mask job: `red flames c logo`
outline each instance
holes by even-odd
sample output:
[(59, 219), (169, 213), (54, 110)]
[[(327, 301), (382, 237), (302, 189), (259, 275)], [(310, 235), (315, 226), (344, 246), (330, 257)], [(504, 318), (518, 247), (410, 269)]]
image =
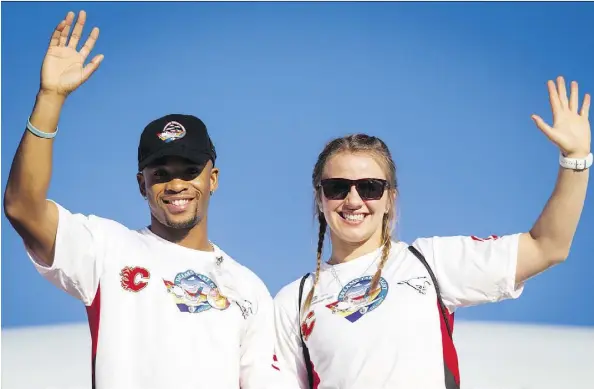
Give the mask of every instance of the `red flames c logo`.
[(126, 267), (121, 270), (120, 276), (121, 278), (121, 285), (124, 290), (134, 292), (138, 292), (147, 286), (147, 281), (150, 277), (150, 274), (147, 269), (140, 267)]

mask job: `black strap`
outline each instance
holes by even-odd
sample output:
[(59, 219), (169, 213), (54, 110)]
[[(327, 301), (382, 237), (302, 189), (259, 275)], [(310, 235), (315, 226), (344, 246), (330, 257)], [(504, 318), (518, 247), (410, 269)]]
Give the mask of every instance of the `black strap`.
[(447, 310), (443, 302), (437, 280), (431, 268), (428, 264), (423, 254), (418, 251), (415, 247), (409, 245), (408, 249), (422, 262), (429, 274), (435, 287), (438, 299), (439, 307), (449, 335), (452, 339), (452, 332), (449, 320), (447, 316)]
[(298, 312), (299, 314), (298, 318), (299, 328), (300, 337), (302, 346), (305, 365), (307, 371), (309, 387), (311, 389), (313, 389), (313, 374), (311, 361), (309, 351), (305, 343), (301, 329), (301, 308), (303, 291), (305, 282), (311, 273), (307, 273), (307, 274), (303, 276), (300, 283), (299, 292), (299, 296), (298, 300), (299, 304)]

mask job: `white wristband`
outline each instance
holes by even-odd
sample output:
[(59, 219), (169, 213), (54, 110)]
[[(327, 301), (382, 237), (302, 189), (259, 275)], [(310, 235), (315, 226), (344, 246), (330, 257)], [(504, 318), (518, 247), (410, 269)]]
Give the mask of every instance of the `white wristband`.
[(585, 170), (591, 167), (593, 163), (594, 158), (592, 153), (589, 153), (586, 157), (582, 158), (570, 158), (566, 157), (561, 153), (559, 157), (559, 163), (563, 168), (568, 169), (579, 171)]
[(41, 131), (32, 125), (30, 121), (30, 118), (28, 118), (27, 123), (27, 129), (33, 134), (38, 137), (46, 139), (50, 139), (55, 137), (58, 131), (58, 127), (53, 133), (49, 133)]

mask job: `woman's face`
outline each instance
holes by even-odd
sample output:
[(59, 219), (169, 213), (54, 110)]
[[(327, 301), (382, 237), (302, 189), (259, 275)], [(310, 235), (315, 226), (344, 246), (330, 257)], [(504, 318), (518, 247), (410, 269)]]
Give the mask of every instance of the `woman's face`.
[[(392, 197), (380, 181), (364, 181), (359, 185), (342, 182), (324, 181), (338, 178), (354, 180), (367, 179), (387, 180), (388, 177), (374, 156), (367, 153), (354, 153), (344, 152), (331, 157), (327, 162), (322, 173), (322, 187), (319, 192), (320, 207), (330, 228), (334, 247), (338, 244), (361, 244), (372, 238), (376, 238), (381, 241), (383, 215), (388, 212), (393, 201)], [(342, 189), (343, 196), (332, 196), (332, 192), (337, 193)], [(330, 197), (326, 191), (330, 191)]]

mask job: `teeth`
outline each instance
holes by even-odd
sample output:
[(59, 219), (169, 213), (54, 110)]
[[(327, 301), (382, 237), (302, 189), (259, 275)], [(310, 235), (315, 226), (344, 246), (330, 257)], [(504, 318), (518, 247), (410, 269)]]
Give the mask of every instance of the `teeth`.
[(180, 206), (187, 204), (190, 201), (187, 199), (175, 199), (177, 200), (172, 200), (171, 202), (173, 205)]
[(347, 213), (343, 214), (345, 218), (346, 219), (350, 221), (361, 221), (363, 220), (365, 215), (361, 214), (345, 214)]

